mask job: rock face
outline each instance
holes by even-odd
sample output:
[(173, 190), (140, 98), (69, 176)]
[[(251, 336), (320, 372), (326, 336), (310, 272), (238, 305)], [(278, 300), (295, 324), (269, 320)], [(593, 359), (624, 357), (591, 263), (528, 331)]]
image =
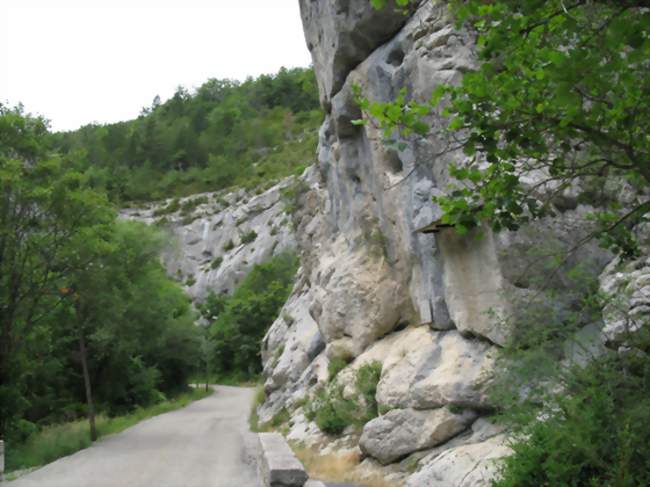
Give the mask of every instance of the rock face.
[(622, 263), (617, 259), (607, 266), (600, 279), (600, 285), (602, 292), (611, 298), (603, 311), (605, 324), (603, 331), (607, 342), (614, 345), (624, 344), (629, 335), (636, 332), (649, 322), (650, 316), (650, 258), (646, 256), (627, 263)]
[(196, 301), (203, 301), (209, 292), (219, 293), (232, 293), (254, 264), (264, 263), (275, 254), (295, 250), (295, 237), (280, 191), (292, 182), (286, 180), (259, 194), (248, 193), (243, 190), (229, 193), (206, 193), (183, 198), (174, 203), (179, 209), (168, 213), (164, 211), (172, 203), (172, 199), (144, 208), (123, 209), (120, 214), (122, 218), (142, 221), (148, 224), (155, 224), (168, 233), (170, 243), (163, 255), (163, 262), (170, 275), (184, 283), (187, 292)]
[(396, 409), (367, 423), (364, 427), (359, 444), (363, 452), (374, 457), (384, 464), (393, 462), (413, 452), (433, 447), (448, 440), (466, 428), (475, 417), (471, 412), (465, 412), (461, 415), (452, 413), (444, 407), (440, 409), (420, 411), (412, 409)]
[[(358, 86), (371, 101), (392, 101), (403, 88), (416, 100), (427, 100), (437, 84), (458, 82), (464, 73), (476, 67), (473, 35), (455, 28), (444, 2), (411, 2), (416, 6), (406, 15), (371, 9), (369, 0), (300, 0), (306, 39), (311, 52), (326, 116), (320, 131), (316, 165), (302, 177), (306, 190), (299, 197), (299, 209), (293, 216), (296, 243), (301, 259), (300, 279), (284, 309), (262, 343), (266, 400), (259, 410), (261, 421), (267, 421), (284, 408), (297, 412), (291, 437), (309, 444), (324, 440), (298, 409), (304, 400), (329, 381), (328, 364), (333, 358), (350, 364), (335, 377), (346, 398), (353, 394), (356, 369), (374, 360), (383, 364), (376, 396), (380, 411), (389, 411), (365, 425), (360, 446), (369, 455), (386, 464), (423, 449), (433, 449), (408, 485), (486, 486), (494, 459), (509, 453), (502, 442), (470, 433), (470, 422), (490, 407), (486, 392), (496, 349), (509, 338), (512, 325), (501, 318), (517, 315), (520, 300), (533, 295), (548, 282), (539, 282), (544, 273), (533, 258), (540, 253), (565, 251), (590, 231), (583, 217), (588, 210), (570, 194), (557, 204), (558, 216), (513, 232), (458, 235), (451, 228), (435, 235), (416, 232), (441, 216), (431, 197), (445, 190), (450, 182), (449, 165), (463, 160), (463, 154), (448, 150), (450, 142), (439, 135), (407, 139), (404, 150), (396, 151), (382, 142), (382, 132), (370, 123), (362, 127), (352, 122), (364, 116), (355, 102), (353, 87)], [(570, 254), (567, 267), (580, 262), (596, 277), (612, 257), (589, 244)], [(559, 291), (558, 308), (573, 304), (561, 291), (571, 285), (563, 269), (552, 274), (552, 286)]]
[(470, 444), (449, 449), (437, 455), (427, 463), (415, 474), (410, 477), (406, 485), (408, 487), (489, 487), (497, 472), (498, 460), (513, 453), (506, 444), (505, 436), (501, 435), (482, 442)]
[(395, 13), (394, 8), (387, 8), (379, 11), (372, 8), (370, 2), (364, 2), (344, 0), (334, 0), (325, 2), (317, 0), (300, 0), (300, 7), (307, 45), (312, 55), (315, 71), (319, 73), (318, 82), (323, 106), (329, 105), (332, 96), (340, 90), (349, 72), (369, 55), (376, 47), (390, 38), (405, 23), (405, 15)]

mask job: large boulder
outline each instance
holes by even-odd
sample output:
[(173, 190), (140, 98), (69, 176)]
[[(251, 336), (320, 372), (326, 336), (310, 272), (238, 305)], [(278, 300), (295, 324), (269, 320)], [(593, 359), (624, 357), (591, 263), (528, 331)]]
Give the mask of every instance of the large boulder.
[(480, 409), (488, 406), (485, 387), (493, 366), (494, 347), (484, 341), (464, 339), (457, 331), (437, 332), (423, 327), (405, 330), (384, 359), (381, 378), (377, 388), (377, 400), (381, 407), (396, 408), (412, 407), (420, 409), (441, 407), (448, 404)]
[(383, 464), (388, 464), (416, 451), (429, 448), (446, 441), (466, 429), (476, 417), (475, 413), (466, 410), (461, 414), (455, 414), (445, 408), (419, 411), (410, 409), (395, 409), (380, 417), (373, 419), (364, 426), (359, 445), (364, 453), (377, 459)]
[(416, 473), (409, 477), (406, 487), (489, 487), (498, 474), (498, 460), (512, 454), (512, 450), (508, 447), (505, 436), (500, 435), (481, 442), (457, 447), (446, 450), (424, 463)]

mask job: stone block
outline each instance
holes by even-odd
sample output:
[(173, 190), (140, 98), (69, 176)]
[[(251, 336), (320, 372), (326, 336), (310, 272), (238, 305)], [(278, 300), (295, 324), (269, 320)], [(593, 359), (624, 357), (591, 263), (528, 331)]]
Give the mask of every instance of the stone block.
[(308, 476), (302, 464), (295, 456), (283, 436), (278, 433), (259, 433), (258, 437), (259, 443), (259, 460), (260, 476), (263, 482), (266, 487), (303, 487), (308, 480)]

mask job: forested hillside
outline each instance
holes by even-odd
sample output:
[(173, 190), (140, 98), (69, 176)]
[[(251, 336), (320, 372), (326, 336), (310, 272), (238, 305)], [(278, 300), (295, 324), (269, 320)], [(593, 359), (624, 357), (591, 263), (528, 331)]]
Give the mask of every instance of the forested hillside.
[(138, 119), (107, 125), (88, 125), (74, 132), (60, 133), (53, 136), (54, 146), (65, 154), (70, 164), (87, 175), (92, 186), (106, 191), (112, 200), (118, 202), (145, 201), (220, 189), (236, 185), (252, 188), (261, 185), (267, 185), (279, 178), (303, 170), (315, 151), (318, 127), (322, 119), (318, 104), (318, 95), (313, 70), (300, 68), (287, 70), (283, 68), (276, 75), (265, 75), (242, 82), (214, 79), (207, 81), (193, 93), (180, 86), (172, 98), (162, 104), (157, 96), (150, 107), (143, 109)]

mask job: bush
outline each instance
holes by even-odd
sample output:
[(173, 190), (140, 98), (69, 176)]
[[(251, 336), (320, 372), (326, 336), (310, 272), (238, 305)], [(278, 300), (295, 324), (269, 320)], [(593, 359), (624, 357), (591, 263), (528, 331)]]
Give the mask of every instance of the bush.
[(339, 372), (345, 368), (348, 364), (348, 361), (341, 357), (336, 356), (331, 358), (328, 364), (328, 379), (330, 382), (334, 381)]
[(293, 182), (283, 189), (282, 189), (281, 193), (285, 206), (285, 212), (292, 215), (297, 211), (300, 206), (300, 199), (309, 189), (309, 185), (303, 180), (296, 177)]
[(211, 269), (216, 269), (220, 267), (223, 262), (223, 257), (221, 256), (217, 256), (212, 260), (211, 265), (210, 264)]
[(377, 387), (381, 376), (382, 365), (379, 361), (374, 361), (364, 365), (357, 370), (355, 384), (358, 391), (365, 404), (369, 416), (368, 420), (378, 416), (378, 408), (376, 398)]
[(541, 485), (576, 486), (633, 486), (650, 485), (650, 397), (648, 393), (650, 382), (650, 360), (647, 354), (650, 349), (647, 333), (640, 348), (623, 354), (613, 352), (596, 360), (584, 368), (577, 367), (570, 372), (567, 388), (562, 394), (554, 395), (545, 411), (547, 418), (543, 421), (535, 421), (522, 428), (523, 439), (513, 445), (514, 455), (505, 460), (499, 481), (495, 483), (495, 487), (536, 487)]
[(231, 250), (235, 247), (234, 242), (231, 240), (230, 240), (224, 245), (223, 250), (227, 252)]
[(246, 244), (253, 242), (257, 237), (257, 232), (256, 234), (255, 230), (251, 229), (250, 231), (244, 233), (241, 237), (241, 243)]
[[(625, 338), (627, 351), (597, 350), (580, 338), (586, 325), (600, 321), (604, 304), (616, 306), (616, 297), (599, 296), (597, 282), (583, 266), (578, 266), (566, 273), (569, 283), (565, 289), (548, 290), (540, 299), (530, 302), (516, 318), (518, 322), (510, 340), (497, 357), (495, 378), (491, 381), (490, 400), (497, 408), (498, 418), (508, 426), (517, 440), (513, 444), (514, 455), (504, 461), (496, 487), (571, 486), (580, 487), (605, 486), (620, 487), (650, 485), (650, 367), (650, 335), (648, 329)], [(575, 349), (581, 352), (582, 358), (574, 358)], [(594, 339), (600, 341), (599, 332), (596, 328)]]
[(314, 400), (309, 402), (306, 406), (308, 418), (314, 420), (320, 430), (326, 433), (334, 435), (338, 435), (342, 433), (346, 427), (352, 424), (352, 411), (356, 405), (350, 401), (345, 400), (342, 395), (342, 387), (338, 386), (333, 388), (317, 390)]
[(178, 198), (174, 198), (167, 206), (157, 209), (153, 212), (153, 216), (156, 217), (165, 215), (176, 212), (180, 209), (180, 202)]
[(254, 378), (261, 370), (260, 343), (265, 333), (279, 314), (293, 286), (293, 279), (298, 266), (298, 258), (289, 254), (282, 254), (261, 265), (255, 265), (231, 297), (224, 297), (223, 308), (210, 328), (210, 333), (215, 344), (216, 354), (214, 362), (216, 372), (225, 375), (238, 373), (243, 377)]
[(306, 417), (315, 422), (321, 431), (334, 435), (340, 435), (346, 427), (352, 425), (360, 427), (378, 415), (378, 409), (375, 396), (382, 369), (381, 363), (375, 361), (364, 365), (355, 372), (355, 383), (357, 395), (349, 399), (343, 398), (343, 386), (332, 381), (326, 386), (318, 390), (313, 397), (304, 407)]

